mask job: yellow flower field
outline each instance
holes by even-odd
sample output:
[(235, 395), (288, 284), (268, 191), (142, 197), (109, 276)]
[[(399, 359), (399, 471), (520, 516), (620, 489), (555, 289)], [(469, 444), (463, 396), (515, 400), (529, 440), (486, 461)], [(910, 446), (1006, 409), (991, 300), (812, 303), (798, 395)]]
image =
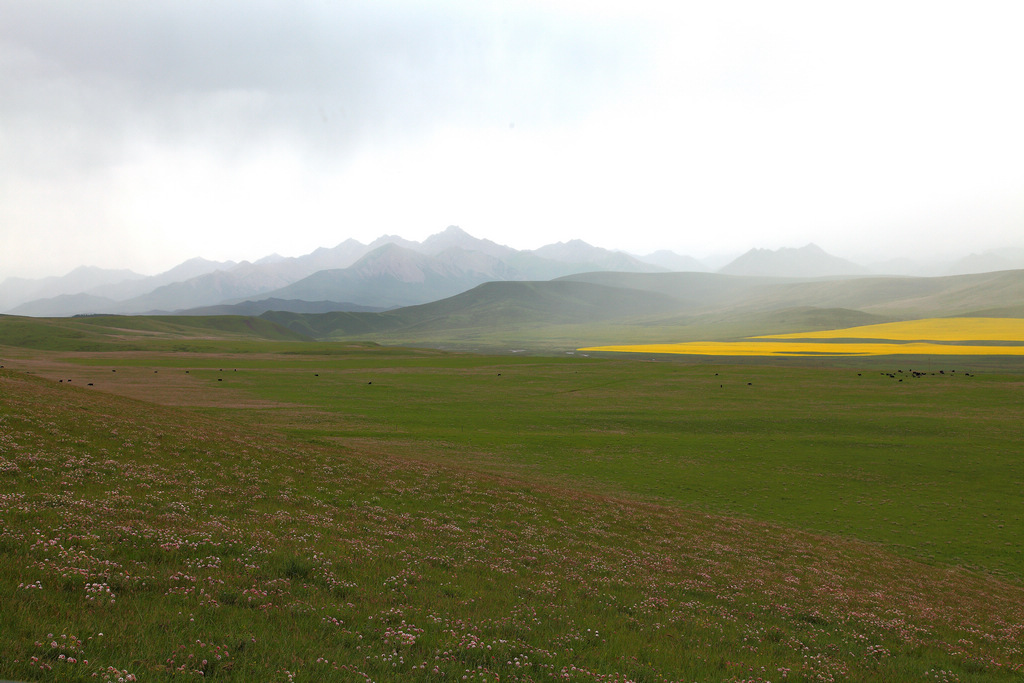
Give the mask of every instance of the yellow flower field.
[[(1003, 355), (1024, 356), (1024, 319), (951, 318), (947, 319), (928, 319), (824, 331), (756, 337), (736, 342), (696, 342), (588, 347), (579, 351), (592, 351), (725, 356), (767, 356), (916, 355)], [(876, 340), (859, 342), (815, 341), (814, 340), (853, 339)], [(972, 341), (1003, 342), (1007, 344), (971, 344)]]

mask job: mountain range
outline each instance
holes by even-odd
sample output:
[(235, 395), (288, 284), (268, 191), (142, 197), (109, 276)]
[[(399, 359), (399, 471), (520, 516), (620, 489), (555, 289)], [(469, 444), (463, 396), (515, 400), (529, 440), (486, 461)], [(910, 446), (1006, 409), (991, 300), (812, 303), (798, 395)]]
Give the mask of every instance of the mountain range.
[[(196, 258), (150, 278), (130, 271), (81, 267), (64, 276), (39, 279), (9, 278), (0, 283), (0, 312), (17, 315), (56, 317), (101, 313), (120, 314), (169, 313), (257, 315), (273, 310), (301, 313), (366, 312), (421, 305), (457, 295), (489, 282), (546, 281), (593, 272), (642, 273), (700, 273), (710, 270), (697, 259), (663, 250), (641, 257), (593, 246), (580, 240), (548, 245), (535, 250), (520, 250), (474, 237), (453, 225), (419, 243), (388, 234), (366, 245), (350, 238), (331, 248), (321, 248), (300, 257), (267, 256), (255, 262), (219, 262)], [(718, 274), (759, 278), (805, 278), (865, 277), (875, 272), (906, 273), (928, 269), (912, 262), (890, 262), (869, 268), (829, 254), (813, 243), (801, 248), (752, 249), (718, 270)], [(948, 274), (1024, 268), (1024, 249), (975, 254), (943, 267)]]

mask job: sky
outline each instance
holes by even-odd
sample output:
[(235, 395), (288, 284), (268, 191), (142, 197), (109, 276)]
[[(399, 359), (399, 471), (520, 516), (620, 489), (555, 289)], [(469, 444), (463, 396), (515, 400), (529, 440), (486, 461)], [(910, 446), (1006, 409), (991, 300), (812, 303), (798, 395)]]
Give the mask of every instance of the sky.
[(800, 247), (812, 241), (831, 253), (860, 261), (955, 256), (1024, 243), (1024, 2), (780, 1), (433, 0), (427, 1), (5, 0), (0, 7), (0, 278), (61, 275), (82, 264), (156, 274), (187, 259), (254, 260), (273, 253), (293, 257), (352, 238), (365, 243), (388, 233), (419, 241), (453, 224), (476, 236), (525, 250), (572, 238), (641, 255), (664, 248), (707, 260), (738, 254), (752, 248)]

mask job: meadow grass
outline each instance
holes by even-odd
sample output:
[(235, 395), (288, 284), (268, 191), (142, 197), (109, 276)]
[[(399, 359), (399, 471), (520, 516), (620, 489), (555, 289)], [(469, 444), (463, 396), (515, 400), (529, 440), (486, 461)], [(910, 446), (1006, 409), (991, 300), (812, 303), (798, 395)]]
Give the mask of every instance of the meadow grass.
[[(596, 390), (628, 396), (621, 364), (566, 361), (495, 363), (495, 359), (402, 354), (388, 363), (366, 350), (339, 358), (266, 358), (262, 368), (218, 368), (189, 371), (196, 395), (274, 393), (281, 400), (300, 394), (312, 402), (270, 420), (271, 411), (171, 408), (114, 395), (100, 386), (100, 372), (110, 385), (191, 359), (151, 356), (149, 365), (77, 366), (95, 380), (92, 389), (0, 369), (0, 678), (46, 681), (212, 679), (298, 681), (349, 680), (778, 681), (891, 680), (975, 681), (1019, 680), (1023, 670), (1024, 588), (990, 576), (909, 560), (881, 546), (764, 523), (583, 492), (573, 477), (496, 476), (459, 463), (472, 441), (498, 442), (493, 420), (464, 424), (470, 440), (442, 442), (436, 429), (454, 440), (457, 429), (412, 421), (431, 390), (474, 384), (478, 400), (501, 391), (481, 383), (514, 379), (535, 399), (555, 387), (566, 398)], [(364, 406), (347, 433), (310, 430), (301, 419), (342, 421), (314, 397), (356, 392), (366, 390), (347, 407)], [(581, 410), (565, 402), (536, 427), (549, 445), (563, 415)], [(451, 420), (482, 417), (454, 398), (434, 393), (433, 400), (452, 407)], [(434, 451), (452, 448), (445, 464), (411, 456), (432, 442)], [(659, 367), (677, 390), (682, 368)], [(396, 412), (398, 388), (407, 393), (407, 410)], [(570, 447), (560, 459), (573, 461), (585, 451)], [(645, 369), (640, 379), (652, 383), (657, 373)], [(158, 375), (149, 393), (162, 397)]]
[(493, 357), (348, 345), (331, 355), (269, 354), (77, 354), (51, 376), (94, 382), (96, 389), (194, 407), (242, 425), (266, 424), (296, 441), (342, 448), (387, 443), (388, 453), (584, 488), (594, 492), (627, 495), (708, 512), (730, 514), (881, 543), (919, 560), (967, 566), (1021, 581), (1024, 576), (1024, 556), (1019, 532), (1024, 506), (1013, 492), (1024, 478), (1018, 445), (1024, 436), (1019, 417), (1020, 375), (1004, 371), (969, 372), (943, 364), (951, 359), (915, 359), (916, 370), (895, 371), (891, 366), (839, 368), (798, 366), (795, 358), (782, 365), (715, 365), (565, 358)]

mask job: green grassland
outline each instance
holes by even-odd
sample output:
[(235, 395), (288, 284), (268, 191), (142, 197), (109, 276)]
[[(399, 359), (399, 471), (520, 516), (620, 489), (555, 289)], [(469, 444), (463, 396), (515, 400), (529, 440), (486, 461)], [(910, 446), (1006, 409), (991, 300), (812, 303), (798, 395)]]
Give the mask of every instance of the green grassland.
[[(956, 360), (931, 361), (932, 374), (915, 378), (908, 371), (889, 378), (895, 367), (830, 368), (767, 363), (723, 365), (605, 359), (480, 356), (441, 352), (351, 347), (334, 355), (136, 356), (128, 360), (106, 354), (74, 359), (77, 365), (102, 368), (100, 387), (114, 389), (128, 367), (185, 372), (212, 392), (230, 390), (241, 407), (213, 404), (204, 411), (239, 424), (268, 423), (298, 442), (342, 447), (351, 442), (385, 443), (405, 456), (501, 474), (509, 473), (710, 512), (742, 516), (881, 543), (918, 559), (962, 565), (1024, 579), (1024, 501), (1014, 494), (1024, 483), (1024, 462), (1017, 444), (1024, 442), (1024, 424), (1019, 419), (1022, 384), (1020, 374), (956, 371)], [(122, 368), (116, 380), (105, 368)]]
[(223, 680), (512, 680), (635, 681), (1020, 680), (1024, 674), (1024, 459), (1020, 454), (1024, 374), (1012, 361), (947, 358), (735, 362), (474, 354), (304, 340), (275, 320), (107, 318), (0, 322), (0, 538), (0, 679), (66, 681), (199, 677)]

